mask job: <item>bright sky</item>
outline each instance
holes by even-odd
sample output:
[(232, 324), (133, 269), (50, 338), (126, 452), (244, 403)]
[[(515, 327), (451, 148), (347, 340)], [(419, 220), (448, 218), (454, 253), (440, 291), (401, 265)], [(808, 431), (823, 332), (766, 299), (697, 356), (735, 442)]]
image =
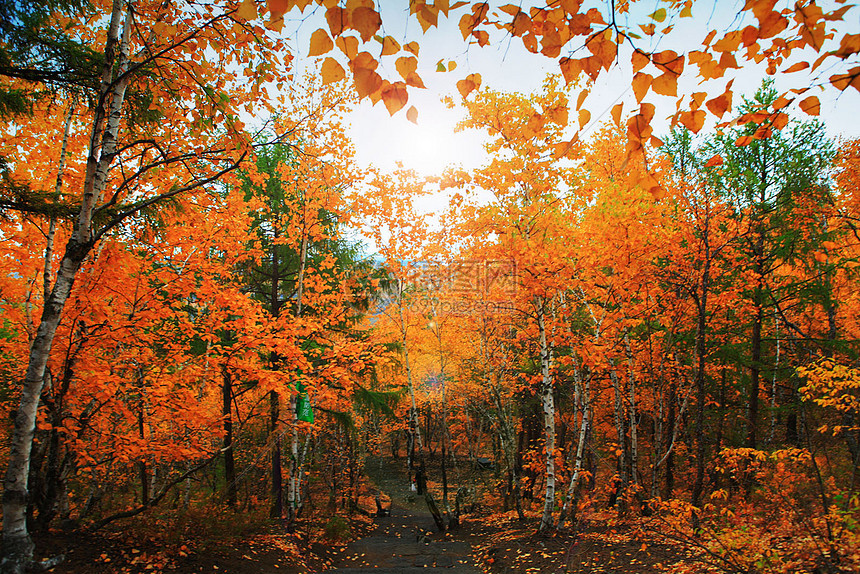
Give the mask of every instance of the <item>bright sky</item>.
[[(352, 133), (358, 152), (358, 160), (362, 165), (373, 164), (380, 168), (393, 169), (398, 162), (425, 175), (435, 175), (451, 164), (474, 167), (484, 162), (481, 136), (476, 132), (455, 133), (454, 128), (463, 110), (446, 108), (440, 101), (443, 96), (453, 96), (456, 101), (460, 99), (454, 83), (469, 73), (481, 73), (484, 86), (498, 90), (528, 93), (538, 90), (547, 73), (558, 73), (558, 61), (524, 51), (519, 40), (492, 44), (484, 48), (473, 45), (467, 51), (454, 19), (446, 23), (440, 15), (440, 24), (447, 32), (435, 30), (421, 39), (419, 74), (429, 89), (411, 91), (409, 105), (415, 105), (419, 111), (418, 126), (407, 121), (403, 112), (391, 117), (382, 104), (372, 106), (365, 100), (352, 117)], [(725, 0), (698, 3), (694, 19), (676, 19), (676, 33), (671, 44), (666, 37), (656, 36), (648, 41), (642, 40), (642, 47), (649, 50), (674, 49), (679, 52), (693, 50), (716, 21), (729, 19), (741, 7)], [(822, 103), (821, 116), (831, 137), (860, 138), (860, 93), (851, 88), (836, 98), (835, 90), (816, 92)], [(609, 117), (609, 110), (618, 101), (625, 101), (625, 113), (637, 106), (631, 90), (629, 72), (618, 69), (602, 76), (584, 105), (592, 112), (592, 122), (585, 130), (584, 136)], [(764, 76), (764, 69), (751, 66), (744, 69), (734, 85), (736, 106), (744, 95), (751, 96)], [(674, 100), (650, 94), (648, 99), (658, 105), (657, 118), (671, 116), (674, 112)], [(860, 30), (860, 8), (848, 13), (845, 24), (849, 29)], [(452, 72), (439, 73), (434, 70), (439, 59), (456, 61), (458, 67)], [(690, 73), (688, 84), (679, 84), (679, 91), (689, 92), (701, 90)], [(792, 78), (776, 78), (777, 88), (788, 87), (785, 81), (800, 80), (801, 71)], [(665, 133), (669, 126), (656, 123), (655, 134)], [(629, 51), (619, 56), (623, 63), (629, 62)], [(390, 3), (383, 0), (383, 19), (387, 16), (385, 9)], [(723, 89), (715, 86), (713, 95), (718, 95)], [(394, 70), (384, 70), (395, 77)], [(690, 32), (677, 35), (686, 28)]]
[[(390, 34), (402, 42), (418, 39), (421, 47), (418, 72), (428, 89), (424, 90), (411, 89), (407, 107), (414, 105), (419, 111), (418, 126), (406, 120), (405, 109), (391, 118), (382, 103), (372, 106), (366, 99), (350, 118), (359, 164), (393, 170), (399, 163), (424, 175), (437, 175), (449, 165), (476, 167), (484, 162), (481, 134), (474, 132), (455, 133), (455, 125), (461, 118), (462, 110), (446, 108), (440, 101), (445, 95), (460, 99), (454, 83), (470, 73), (481, 73), (484, 88), (528, 93), (538, 90), (547, 74), (559, 72), (557, 60), (526, 52), (518, 38), (511, 41), (498, 34), (485, 49), (474, 45), (467, 48), (457, 27), (460, 10), (447, 21), (440, 15), (440, 28), (431, 28), (427, 34), (422, 34), (416, 21), (405, 19), (406, 4), (400, 0), (379, 0), (385, 28), (379, 33)], [(725, 28), (743, 5), (743, 0), (701, 0), (694, 6), (694, 18), (680, 18), (671, 14), (664, 24), (675, 24), (675, 29), (670, 37), (658, 35), (637, 41), (640, 47), (649, 51), (673, 49), (681, 53), (696, 48), (709, 29)], [(623, 100), (625, 113), (637, 107), (630, 85), (629, 49), (618, 55), (623, 66), (602, 75), (584, 105), (592, 114), (592, 121), (582, 135), (587, 137), (593, 128), (607, 119), (612, 105)], [(860, 94), (852, 88), (838, 96), (833, 89), (826, 92), (814, 92), (821, 100), (821, 116), (831, 137), (858, 138), (860, 133)], [(759, 86), (764, 75), (763, 67), (748, 66), (734, 83), (734, 105), (739, 104), (743, 95), (751, 96)], [(326, 27), (318, 13), (306, 17), (292, 37), (297, 54), (306, 51), (310, 35), (317, 27)], [(674, 99), (649, 94), (647, 99), (658, 106), (654, 133), (665, 135), (669, 124), (659, 119), (671, 116), (675, 112)], [(679, 93), (706, 90), (713, 96), (722, 92), (722, 84), (698, 86), (692, 73), (679, 84)], [(844, 25), (849, 32), (860, 30), (860, 7), (847, 13)], [(801, 72), (777, 79), (777, 89), (791, 87), (804, 80)], [(444, 73), (435, 72), (438, 60), (457, 62), (456, 70)], [(392, 61), (383, 61), (380, 72), (384, 77), (397, 78)], [(653, 9), (654, 3), (644, 2), (634, 5), (638, 10)], [(643, 21), (641, 16), (626, 16), (637, 22)], [(828, 70), (819, 70), (826, 79)]]

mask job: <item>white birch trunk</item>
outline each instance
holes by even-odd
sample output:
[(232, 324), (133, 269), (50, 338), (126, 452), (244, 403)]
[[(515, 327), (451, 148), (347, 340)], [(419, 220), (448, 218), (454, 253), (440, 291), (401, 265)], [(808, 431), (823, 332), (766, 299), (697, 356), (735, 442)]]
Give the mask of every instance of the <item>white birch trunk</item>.
[[(121, 37), (120, 28), (123, 18), (123, 2), (114, 0), (107, 37), (98, 106), (93, 121), (82, 202), (76, 226), (66, 246), (55, 283), (44, 305), (40, 323), (32, 343), (19, 406), (16, 412), (9, 453), (9, 460), (4, 480), (3, 511), (3, 557), (0, 568), (4, 572), (22, 573), (32, 562), (33, 544), (26, 525), (26, 512), (28, 497), (28, 478), (37, 411), (53, 340), (77, 274), (84, 260), (92, 248), (92, 217), (98, 198), (103, 192), (108, 168), (115, 152), (115, 146), (126, 83), (121, 81), (112, 87), (114, 65), (121, 71), (127, 68), (129, 38), (131, 26), (131, 13), (127, 11)], [(105, 114), (104, 105), (110, 100), (110, 114)]]
[(553, 512), (555, 501), (555, 411), (551, 370), (552, 366), (552, 350), (547, 335), (544, 306), (546, 301), (542, 298), (537, 298), (536, 302), (538, 320), (541, 356), (541, 369), (542, 379), (540, 391), (544, 420), (546, 460), (546, 488), (544, 506), (538, 531), (540, 533), (546, 533), (550, 531), (553, 525)]
[[(590, 421), (590, 376), (586, 378), (581, 404), (582, 414), (573, 473), (568, 487), (564, 505), (561, 510), (557, 527), (560, 530), (565, 528), (572, 506), (576, 504), (575, 493), (580, 479), (585, 449), (585, 444)], [(575, 382), (577, 389), (581, 388), (582, 383), (579, 369), (575, 366)]]
[[(291, 410), (293, 422), (292, 428), (290, 450), (291, 455), (290, 466), (290, 473), (287, 490), (288, 523), (290, 527), (296, 519), (300, 500), (301, 473), (301, 463), (299, 459), (299, 436), (297, 412), (296, 413), (297, 395), (291, 398)], [(301, 317), (303, 313), (303, 284), (306, 264), (308, 241), (308, 234), (303, 224), (299, 266), (296, 288), (297, 294), (296, 317)]]

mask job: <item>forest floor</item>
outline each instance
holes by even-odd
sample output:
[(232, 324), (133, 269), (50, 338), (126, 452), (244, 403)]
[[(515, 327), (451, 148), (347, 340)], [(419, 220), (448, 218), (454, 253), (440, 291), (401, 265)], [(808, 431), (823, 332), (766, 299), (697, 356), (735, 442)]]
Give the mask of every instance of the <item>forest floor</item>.
[[(528, 512), (526, 520), (520, 521), (513, 512), (498, 514), (478, 502), (472, 514), (464, 514), (460, 528), (445, 534), (437, 533), (423, 498), (415, 497), (408, 488), (403, 461), (371, 459), (366, 466), (368, 480), (359, 503), (364, 511), (326, 528), (322, 521), (299, 521), (295, 533), (287, 533), (283, 524), (269, 522), (263, 525), (238, 513), (225, 522), (214, 509), (212, 517), (196, 516), (181, 524), (161, 522), (155, 518), (126, 530), (121, 527), (88, 534), (55, 531), (37, 538), (37, 551), (44, 556), (65, 553), (65, 562), (50, 571), (61, 574), (175, 573), (294, 574), (329, 571), (345, 574), (363, 573), (373, 566), (381, 574), (387, 569), (405, 574), (413, 569), (410, 565), (466, 573), (482, 571), (488, 574), (539, 573), (573, 573), (644, 574), (664, 571), (669, 564), (689, 560), (679, 549), (655, 540), (636, 526), (637, 521), (619, 520), (615, 510), (591, 511), (576, 535), (568, 533), (547, 537), (536, 535), (537, 513)], [(457, 483), (474, 485), (479, 493), (494, 483), (493, 471), (471, 471), (452, 476), (452, 502)], [(373, 518), (375, 492), (381, 492), (384, 505), (393, 509), (390, 517)], [(393, 563), (383, 557), (398, 553), (407, 557)], [(430, 465), (429, 476), (438, 477), (438, 470)], [(447, 551), (450, 555), (443, 560), (438, 557)], [(434, 490), (440, 485), (430, 482)]]

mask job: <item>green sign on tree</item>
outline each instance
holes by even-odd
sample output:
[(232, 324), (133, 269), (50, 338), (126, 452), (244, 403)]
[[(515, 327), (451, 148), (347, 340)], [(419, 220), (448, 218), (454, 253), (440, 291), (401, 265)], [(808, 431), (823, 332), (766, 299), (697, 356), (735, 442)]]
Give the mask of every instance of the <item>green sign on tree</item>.
[(297, 387), (298, 395), (296, 399), (295, 408), (296, 416), (297, 420), (312, 423), (314, 422), (314, 413), (310, 402), (308, 393), (302, 382), (298, 381)]

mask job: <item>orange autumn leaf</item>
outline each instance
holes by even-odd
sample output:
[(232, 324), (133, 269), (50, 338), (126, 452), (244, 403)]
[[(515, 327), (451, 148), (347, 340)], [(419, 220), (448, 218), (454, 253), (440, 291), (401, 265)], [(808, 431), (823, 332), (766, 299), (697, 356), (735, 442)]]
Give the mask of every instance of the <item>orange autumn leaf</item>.
[(620, 126), (620, 122), (621, 116), (623, 109), (623, 102), (620, 102), (612, 107), (611, 112), (612, 119), (616, 126)]
[(286, 13), (289, 9), (289, 0), (267, 0), (267, 5), (269, 11), (273, 17), (277, 17), (281, 16)]
[(346, 11), (342, 8), (334, 5), (325, 12), (325, 17), (330, 29), (331, 35), (334, 36), (339, 36), (348, 26), (348, 20)]
[(414, 106), (410, 106), (406, 113), (407, 120), (414, 124), (418, 125), (418, 110)]
[(772, 106), (774, 110), (780, 110), (784, 108), (790, 104), (793, 100), (788, 99), (784, 96), (780, 96), (773, 102)]
[(402, 82), (397, 82), (387, 85), (382, 89), (381, 96), (383, 102), (390, 115), (393, 115), (404, 107), (408, 100), (408, 94), (406, 84)]
[(640, 29), (647, 35), (652, 37), (655, 33), (656, 29), (656, 25), (653, 23), (646, 24), (648, 25), (639, 24)]
[(719, 118), (721, 118), (731, 106), (732, 100), (732, 92), (728, 91), (704, 103), (711, 112), (713, 114)]
[(382, 41), (382, 48), (381, 55), (383, 56), (396, 54), (400, 49), (400, 45), (394, 37), (390, 36), (385, 36)]
[(799, 105), (802, 110), (809, 115), (816, 116), (820, 114), (820, 108), (821, 108), (819, 100), (817, 96), (809, 96), (800, 102)]
[(587, 125), (591, 118), (591, 112), (585, 109), (579, 110), (579, 116), (578, 121), (580, 129), (582, 129)]
[(686, 112), (682, 112), (679, 116), (679, 122), (688, 129), (694, 133), (698, 133), (704, 125), (706, 114), (702, 109)]
[(632, 63), (633, 73), (635, 74), (641, 70), (650, 63), (650, 59), (648, 55), (638, 49), (633, 52), (631, 57)]
[(515, 16), (511, 25), (511, 31), (513, 35), (517, 37), (522, 36), (528, 32), (531, 32), (533, 28), (532, 20), (523, 12), (518, 10), (517, 14)]
[(382, 85), (382, 77), (371, 68), (357, 67), (353, 71), (354, 84), (359, 98), (363, 98), (372, 94), (378, 91)]
[(803, 61), (805, 62), (799, 62), (791, 66), (783, 71), (785, 73), (791, 73), (803, 70), (809, 68), (810, 66), (809, 62)]
[(485, 2), (472, 6), (472, 14), (464, 14), (461, 18), (459, 24), (459, 28), (462, 34), (464, 40), (470, 36), (474, 30), (485, 18), (489, 10), (489, 4)]
[(685, 60), (683, 55), (679, 55), (675, 52), (671, 50), (665, 50), (651, 55), (651, 60), (657, 67), (662, 69), (669, 73), (680, 75), (683, 71), (685, 64)]
[(334, 45), (327, 32), (322, 29), (318, 29), (313, 32), (310, 41), (310, 46), (308, 52), (308, 56), (318, 56), (327, 53), (333, 49)]
[(588, 96), (590, 92), (590, 90), (586, 89), (580, 92), (577, 98), (576, 108), (577, 110), (581, 108), (585, 100)]
[(461, 79), (456, 84), (457, 88), (463, 98), (466, 98), (476, 87), (473, 81), (466, 79)]
[(651, 87), (655, 93), (673, 97), (677, 96), (677, 75), (667, 72), (653, 79), (651, 83)]
[(712, 167), (719, 166), (724, 164), (724, 160), (722, 156), (718, 154), (716, 154), (709, 159), (705, 164), (705, 167)]
[(549, 119), (551, 121), (564, 128), (568, 123), (569, 111), (567, 107), (562, 106), (547, 110), (546, 115)]
[(481, 83), (481, 78), (480, 74), (474, 73), (475, 74), (470, 74), (465, 78), (456, 83), (457, 88), (464, 100), (472, 91), (479, 88)]
[(335, 44), (346, 56), (349, 60), (353, 60), (357, 56), (359, 44), (358, 39), (353, 36), (340, 36), (335, 39)]
[(345, 69), (335, 60), (329, 57), (324, 60), (321, 71), (323, 83), (325, 85), (342, 80), (346, 77)]
[(418, 43), (413, 41), (406, 44), (403, 47), (405, 50), (417, 56), (419, 53), (420, 48)]
[(860, 91), (860, 66), (851, 69), (845, 74), (838, 74), (830, 76), (829, 81), (833, 86), (842, 91), (846, 90), (849, 87), (853, 87), (859, 91)]
[(256, 19), (258, 15), (256, 5), (254, 0), (243, 0), (238, 7), (235, 14), (241, 19), (245, 21), (250, 21)]
[(789, 21), (778, 12), (774, 11), (771, 11), (762, 18), (760, 18), (759, 27), (759, 38), (764, 39), (770, 38), (778, 34), (787, 28)]
[(634, 77), (631, 85), (633, 89), (637, 102), (641, 102), (651, 87), (653, 79), (652, 75), (642, 72), (638, 72)]
[(569, 84), (578, 77), (582, 70), (580, 61), (566, 57), (565, 57), (558, 61), (566, 84)]
[(418, 62), (417, 58), (409, 56), (404, 56), (397, 59), (395, 63), (395, 68), (404, 80), (406, 79), (417, 70)]
[(359, 7), (352, 11), (350, 15), (350, 22), (351, 26), (358, 31), (363, 41), (368, 41), (379, 29), (383, 23), (380, 16), (372, 7)]

